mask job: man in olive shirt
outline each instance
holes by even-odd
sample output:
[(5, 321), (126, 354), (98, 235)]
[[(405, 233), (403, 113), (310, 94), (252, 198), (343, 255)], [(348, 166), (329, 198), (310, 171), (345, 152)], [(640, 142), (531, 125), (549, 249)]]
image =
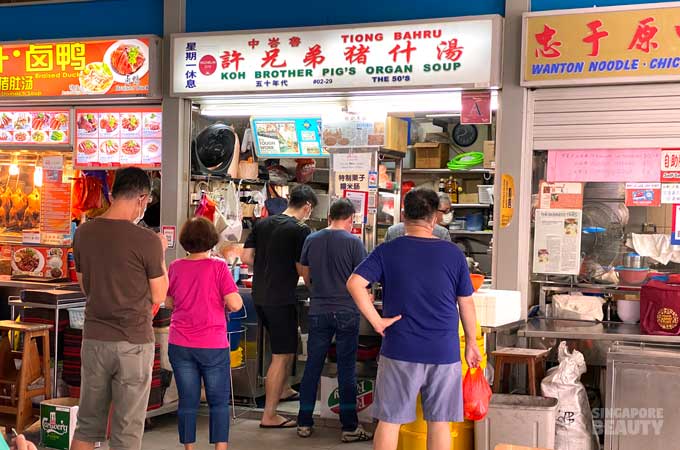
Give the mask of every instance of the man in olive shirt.
[(164, 258), (167, 242), (164, 237), (136, 225), (141, 219), (150, 200), (151, 183), (147, 174), (139, 168), (118, 170), (112, 192), (112, 205), (104, 215), (80, 226), (75, 234), (74, 251), (78, 281), (87, 298), (81, 355), (82, 365), (82, 384), (77, 426), (71, 450), (93, 450), (95, 442), (105, 442), (109, 409), (113, 404), (110, 450), (140, 450), (150, 389), (154, 354), (154, 337), (152, 325), (152, 304), (161, 304), (167, 297), (168, 281)]

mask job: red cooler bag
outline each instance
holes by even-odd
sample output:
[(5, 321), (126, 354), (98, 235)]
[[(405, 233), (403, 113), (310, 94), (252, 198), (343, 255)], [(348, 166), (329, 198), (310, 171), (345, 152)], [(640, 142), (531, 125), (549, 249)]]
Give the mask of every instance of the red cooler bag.
[(640, 301), (640, 318), (641, 330), (643, 334), (675, 336), (680, 335), (680, 285), (670, 284), (654, 280), (649, 282), (641, 288)]

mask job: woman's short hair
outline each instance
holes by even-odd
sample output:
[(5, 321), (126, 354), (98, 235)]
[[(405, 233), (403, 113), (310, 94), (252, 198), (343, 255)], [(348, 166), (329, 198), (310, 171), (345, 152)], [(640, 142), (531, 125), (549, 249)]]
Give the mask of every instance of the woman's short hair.
[(201, 253), (209, 251), (219, 243), (219, 235), (213, 223), (205, 218), (201, 217), (194, 217), (186, 222), (182, 227), (179, 237), (179, 241), (182, 247), (189, 253)]

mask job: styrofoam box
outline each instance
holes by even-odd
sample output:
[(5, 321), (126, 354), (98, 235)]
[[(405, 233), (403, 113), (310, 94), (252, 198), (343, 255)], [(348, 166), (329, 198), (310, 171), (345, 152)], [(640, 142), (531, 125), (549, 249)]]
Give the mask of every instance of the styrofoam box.
[(505, 444), (552, 449), (555, 442), (556, 417), (558, 413), (558, 399), (534, 396), (494, 394), (491, 399), (487, 416), (483, 420), (475, 422), (475, 450), (494, 450), (498, 444)]
[(521, 318), (521, 307), (522, 309), (521, 294), (519, 291), (515, 291), (484, 289), (480, 289), (473, 295), (478, 323), (482, 326), (491, 327), (495, 327), (519, 321)]

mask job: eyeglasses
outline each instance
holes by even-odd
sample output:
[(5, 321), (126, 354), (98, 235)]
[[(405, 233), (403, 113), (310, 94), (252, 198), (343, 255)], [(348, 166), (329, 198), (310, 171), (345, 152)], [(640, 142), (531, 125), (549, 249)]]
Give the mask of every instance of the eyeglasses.
[(447, 214), (451, 211), (450, 207), (449, 209), (443, 209), (445, 210), (439, 209), (438, 208), (438, 212), (442, 213), (443, 214)]
[(152, 203), (154, 199), (153, 194), (144, 194), (140, 196), (140, 200), (143, 200), (146, 196), (146, 202), (147, 204), (151, 204)]

